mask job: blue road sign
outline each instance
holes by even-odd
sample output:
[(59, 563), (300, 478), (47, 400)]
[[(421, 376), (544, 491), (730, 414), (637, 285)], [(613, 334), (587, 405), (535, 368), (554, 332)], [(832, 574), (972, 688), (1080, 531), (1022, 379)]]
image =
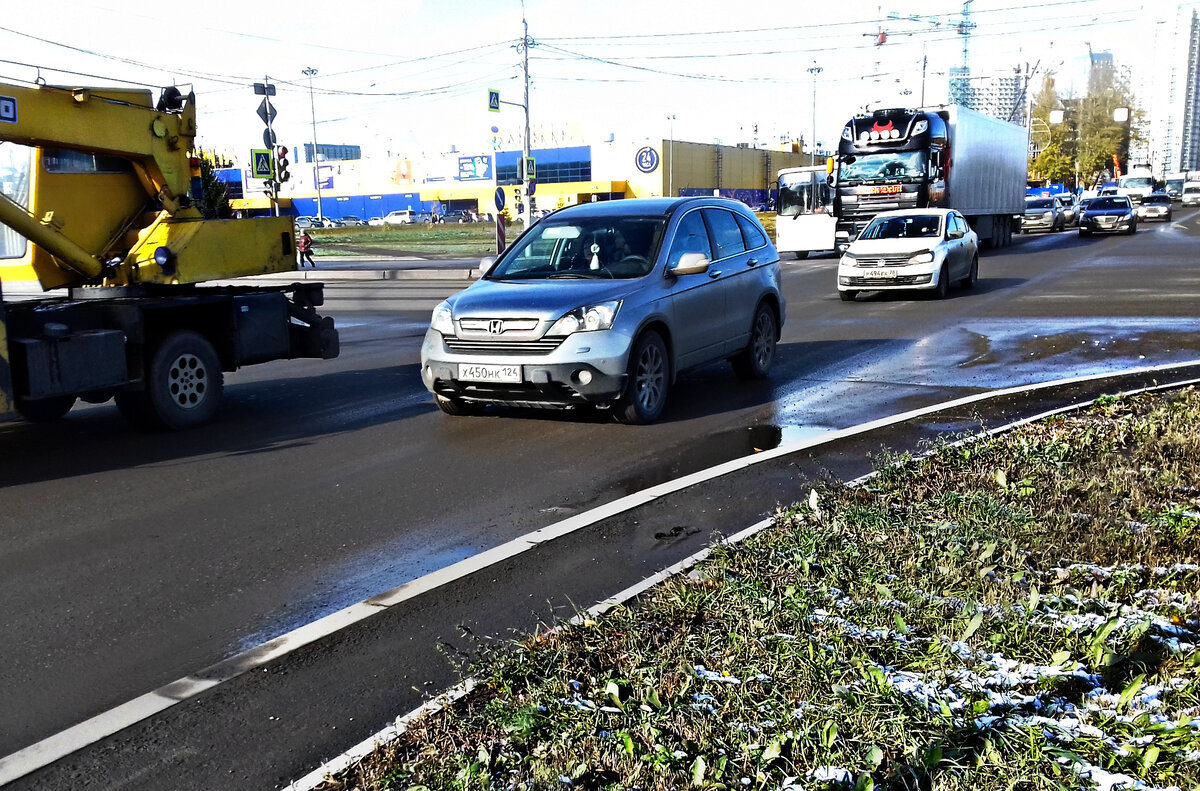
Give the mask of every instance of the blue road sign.
[(17, 106), (17, 102), (15, 98), (6, 96), (0, 96), (0, 122), (12, 123), (16, 123), (18, 119)]
[(259, 179), (268, 179), (273, 177), (274, 173), (272, 152), (268, 149), (252, 149), (251, 153), (252, 167), (252, 177)]
[(494, 112), (500, 112), (500, 94), (498, 90), (488, 89), (488, 110)]
[(498, 212), (503, 210), (505, 205), (505, 195), (503, 190), (501, 187), (497, 187), (495, 193), (495, 205)]

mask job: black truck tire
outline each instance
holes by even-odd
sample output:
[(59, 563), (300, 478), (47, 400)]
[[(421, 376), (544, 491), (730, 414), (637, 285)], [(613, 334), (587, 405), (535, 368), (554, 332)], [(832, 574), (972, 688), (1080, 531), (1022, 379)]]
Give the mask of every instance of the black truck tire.
[(217, 411), (223, 390), (223, 375), (217, 355), (210, 342), (200, 334), (190, 331), (177, 331), (167, 336), (156, 348), (147, 368), (144, 390), (119, 393), (116, 399), (118, 408), (129, 421), (140, 428), (179, 430), (201, 425), (211, 419)]

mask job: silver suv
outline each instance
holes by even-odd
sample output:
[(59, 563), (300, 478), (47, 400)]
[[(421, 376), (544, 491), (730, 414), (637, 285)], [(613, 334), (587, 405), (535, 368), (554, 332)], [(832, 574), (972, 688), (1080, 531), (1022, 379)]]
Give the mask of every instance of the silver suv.
[(453, 416), (478, 412), (488, 403), (560, 408), (588, 405), (611, 409), (621, 422), (648, 423), (660, 417), (678, 371), (727, 358), (740, 378), (756, 379), (768, 376), (785, 316), (777, 252), (753, 213), (741, 202), (716, 198), (660, 198), (597, 202), (565, 208), (532, 225), (494, 264), (485, 259), (486, 270), (478, 281), (436, 307), (421, 350), (421, 377), (442, 411)]

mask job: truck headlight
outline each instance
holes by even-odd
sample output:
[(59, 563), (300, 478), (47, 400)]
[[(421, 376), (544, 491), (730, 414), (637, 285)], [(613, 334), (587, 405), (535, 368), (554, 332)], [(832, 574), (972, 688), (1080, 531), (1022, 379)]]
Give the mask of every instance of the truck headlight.
[(909, 258), (908, 264), (925, 264), (932, 263), (935, 258), (932, 251), (925, 251), (918, 253)]
[(611, 329), (613, 322), (621, 304), (621, 300), (616, 300), (579, 307), (569, 312), (556, 321), (546, 334), (550, 336), (567, 336), (576, 332), (597, 331)]
[(432, 314), (430, 327), (434, 330), (439, 332), (444, 335), (455, 335), (451, 308), (448, 302), (443, 301), (436, 306)]

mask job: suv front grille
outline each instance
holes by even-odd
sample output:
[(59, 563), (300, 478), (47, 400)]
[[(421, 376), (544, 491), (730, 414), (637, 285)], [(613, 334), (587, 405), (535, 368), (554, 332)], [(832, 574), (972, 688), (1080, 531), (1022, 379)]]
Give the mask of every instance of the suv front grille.
[(544, 337), (540, 339), (523, 340), (466, 339), (459, 337), (446, 337), (444, 341), (448, 350), (455, 353), (464, 354), (530, 356), (546, 355), (554, 351), (564, 341), (563, 337)]

